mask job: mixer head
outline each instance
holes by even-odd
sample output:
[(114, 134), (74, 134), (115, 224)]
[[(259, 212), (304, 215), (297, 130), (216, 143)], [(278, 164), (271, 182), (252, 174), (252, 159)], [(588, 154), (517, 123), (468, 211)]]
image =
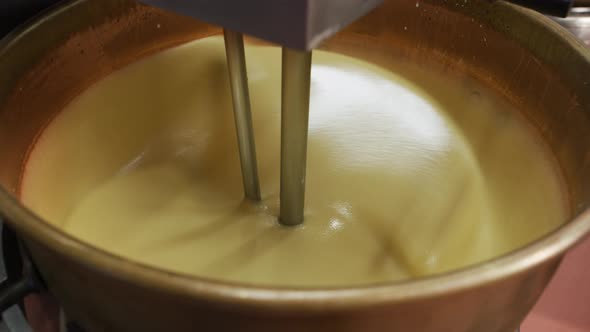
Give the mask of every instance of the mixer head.
[(383, 2), (383, 0), (140, 0), (140, 2), (191, 17), (238, 32), (246, 34), (291, 48), (306, 51), (315, 48), (324, 40), (330, 37)]

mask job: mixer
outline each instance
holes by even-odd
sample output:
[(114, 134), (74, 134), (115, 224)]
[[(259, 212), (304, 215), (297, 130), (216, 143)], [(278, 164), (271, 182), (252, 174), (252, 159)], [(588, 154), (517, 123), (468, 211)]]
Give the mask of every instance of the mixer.
[(269, 0), (241, 1), (228, 0), (212, 2), (206, 1), (163, 1), (144, 1), (145, 3), (194, 17), (209, 23), (223, 26), (226, 46), (226, 51), (231, 84), (245, 195), (248, 199), (259, 200), (260, 196), (246, 70), (242, 32), (283, 45), (281, 159), (280, 222), (284, 225), (296, 225), (303, 222), (307, 144), (307, 131), (309, 115), (309, 98), (312, 49), (350, 23), (383, 2), (379, 0), (278, 1)]

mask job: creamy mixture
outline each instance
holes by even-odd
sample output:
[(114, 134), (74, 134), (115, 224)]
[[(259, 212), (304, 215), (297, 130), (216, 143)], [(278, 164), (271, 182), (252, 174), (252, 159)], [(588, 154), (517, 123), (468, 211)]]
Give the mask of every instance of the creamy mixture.
[(251, 284), (300, 287), (347, 286), (401, 280), (456, 269), (509, 252), (555, 229), (568, 215), (558, 172), (539, 140), (507, 101), (471, 82), (451, 79), (435, 71), (401, 65), (393, 72), (350, 57), (315, 51), (312, 78), (306, 210), (305, 225), (291, 228), (278, 225), (280, 122), (280, 48), (248, 45), (246, 53), (263, 201), (256, 205), (244, 201), (223, 41), (220, 37), (210, 37), (159, 53), (125, 68), (100, 81), (72, 101), (43, 132), (26, 165), (21, 194), (23, 202), (46, 220), (81, 240), (115, 254), (159, 268), (214, 279)]

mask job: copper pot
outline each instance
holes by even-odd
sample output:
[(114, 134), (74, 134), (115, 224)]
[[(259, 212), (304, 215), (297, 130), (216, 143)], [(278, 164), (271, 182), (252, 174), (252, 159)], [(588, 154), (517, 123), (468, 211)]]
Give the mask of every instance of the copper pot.
[(85, 244), (63, 233), (22, 206), (17, 199), (20, 178), (28, 150), (43, 127), (77, 93), (107, 74), (146, 55), (196, 38), (219, 33), (218, 28), (146, 7), (129, 0), (77, 0), (62, 5), (4, 39), (0, 46), (0, 184), (0, 210), (10, 224), (22, 237), (51, 292), (59, 299), (67, 313), (90, 331), (340, 331), (513, 332), (536, 301), (556, 270), (565, 252), (590, 232), (590, 136), (590, 52), (563, 29), (539, 14), (502, 2), (492, 4), (483, 0), (387, 0), (384, 5), (325, 44), (324, 48), (362, 58), (386, 66), (392, 55), (418, 63), (436, 60), (451, 70), (475, 77), (509, 97), (539, 130), (559, 161), (565, 175), (572, 206), (571, 221), (552, 234), (506, 256), (458, 271), (413, 281), (357, 288), (309, 290), (258, 288), (217, 282), (163, 271), (131, 262)]

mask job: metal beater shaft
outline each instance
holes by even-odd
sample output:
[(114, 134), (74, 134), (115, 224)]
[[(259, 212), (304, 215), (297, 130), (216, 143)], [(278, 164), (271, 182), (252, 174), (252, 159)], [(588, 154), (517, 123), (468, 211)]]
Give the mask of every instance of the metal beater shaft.
[(227, 61), (229, 72), (233, 103), (234, 115), (240, 155), (241, 167), (245, 197), (256, 202), (261, 199), (254, 137), (246, 66), (243, 36), (244, 35), (224, 28), (224, 35)]
[(280, 200), (280, 223), (287, 226), (293, 226), (301, 224), (303, 220), (305, 194), (307, 147), (310, 92), (310, 85), (312, 53), (291, 49), (284, 47), (282, 53), (282, 108), (281, 131), (281, 167)]

